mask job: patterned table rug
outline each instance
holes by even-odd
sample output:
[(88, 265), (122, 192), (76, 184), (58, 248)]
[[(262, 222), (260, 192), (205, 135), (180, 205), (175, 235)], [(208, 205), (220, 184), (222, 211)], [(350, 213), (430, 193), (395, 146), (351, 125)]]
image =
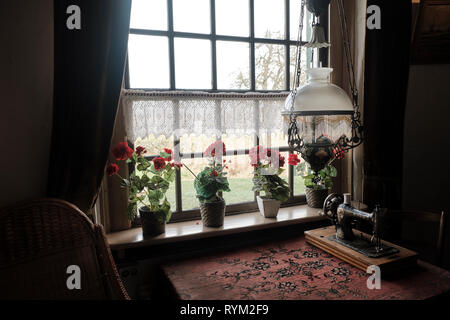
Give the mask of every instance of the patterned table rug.
[(424, 299), (450, 292), (450, 272), (441, 269), (419, 260), (417, 268), (397, 275), (391, 279), (381, 279), (381, 289), (367, 289), (367, 280), (370, 275), (313, 246), (306, 243), (303, 236), (294, 239), (279, 241), (268, 244), (240, 249), (167, 264), (162, 267), (165, 274), (170, 281), (180, 299), (216, 300), (244, 300), (324, 299), (360, 300), (371, 299)]

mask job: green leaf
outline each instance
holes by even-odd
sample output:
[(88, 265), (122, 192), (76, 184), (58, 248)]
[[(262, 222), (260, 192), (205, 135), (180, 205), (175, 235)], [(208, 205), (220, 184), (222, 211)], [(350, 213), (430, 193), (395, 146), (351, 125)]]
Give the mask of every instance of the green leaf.
[(136, 167), (137, 170), (141, 172), (145, 172), (151, 165), (151, 163), (147, 160), (144, 158), (138, 158), (138, 163)]
[(130, 181), (127, 179), (122, 179), (120, 183), (121, 186), (124, 187), (129, 187), (130, 185)]
[(131, 185), (129, 191), (130, 193), (135, 194), (139, 191), (138, 190), (136, 186), (135, 185)]
[(327, 167), (329, 174), (329, 176), (334, 177), (338, 176), (337, 175), (337, 170), (334, 166), (330, 165)]
[(137, 213), (137, 207), (136, 203), (129, 203), (127, 209), (127, 216), (130, 221), (132, 221), (135, 217)]
[(314, 183), (313, 183), (312, 179), (305, 179), (304, 182), (305, 186), (308, 187), (314, 187)]
[(216, 199), (219, 191), (223, 191), (226, 192), (230, 191), (228, 180), (225, 176), (215, 176), (211, 174), (215, 167), (205, 167), (205, 169), (199, 173), (194, 181), (194, 187), (196, 191), (196, 195), (200, 202), (206, 202), (212, 199)]
[(172, 155), (167, 153), (163, 151), (161, 152), (160, 153), (160, 157), (164, 158), (168, 158), (172, 156)]
[(141, 178), (141, 183), (145, 185), (149, 183), (150, 179), (147, 175), (144, 174)]
[(172, 211), (170, 209), (170, 204), (167, 199), (168, 198), (165, 198), (163, 204), (161, 205), (161, 209), (164, 213), (165, 217), (165, 221), (168, 222), (170, 219), (172, 215)]
[(162, 192), (159, 190), (152, 190), (148, 192), (148, 198), (150, 202), (159, 204), (159, 202), (164, 196), (163, 192)]
[(321, 178), (325, 178), (327, 175), (327, 173), (325, 169), (323, 169), (319, 171), (319, 175)]
[(266, 197), (270, 198), (284, 202), (288, 199), (290, 195), (290, 191), (288, 183), (277, 174), (269, 175), (262, 175), (259, 169), (254, 176), (252, 180), (254, 185), (253, 187), (253, 191), (264, 192)]
[(154, 175), (151, 179), (150, 182), (153, 184), (158, 184), (162, 182), (163, 181), (165, 180), (160, 176), (158, 175)]
[(164, 179), (165, 179), (170, 182), (173, 182), (175, 179), (175, 170), (170, 169), (170, 170), (165, 171), (164, 174)]

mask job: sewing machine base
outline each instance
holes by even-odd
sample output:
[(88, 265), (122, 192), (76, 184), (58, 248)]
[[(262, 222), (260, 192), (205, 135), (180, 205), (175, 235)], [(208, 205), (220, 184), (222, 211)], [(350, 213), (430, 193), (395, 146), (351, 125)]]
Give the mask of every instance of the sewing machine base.
[[(418, 257), (417, 253), (407, 249), (382, 240), (383, 246), (388, 246), (399, 251), (394, 253), (375, 258), (369, 257), (338, 242), (332, 240), (329, 238), (335, 235), (335, 226), (330, 226), (313, 230), (305, 231), (305, 238), (308, 243), (319, 248), (332, 255), (366, 272), (369, 266), (374, 265), (379, 266), (383, 275), (396, 273), (407, 268), (415, 266)], [(359, 236), (361, 233), (364, 238), (369, 239), (369, 235), (356, 231)]]
[(380, 250), (377, 252), (375, 247), (368, 239), (362, 238), (357, 237), (354, 241), (350, 241), (343, 239), (339, 239), (335, 236), (337, 235), (333, 235), (328, 237), (329, 240), (334, 241), (353, 250), (362, 254), (367, 257), (372, 258), (379, 258), (385, 256), (391, 255), (399, 252), (399, 250), (387, 245), (382, 244)]

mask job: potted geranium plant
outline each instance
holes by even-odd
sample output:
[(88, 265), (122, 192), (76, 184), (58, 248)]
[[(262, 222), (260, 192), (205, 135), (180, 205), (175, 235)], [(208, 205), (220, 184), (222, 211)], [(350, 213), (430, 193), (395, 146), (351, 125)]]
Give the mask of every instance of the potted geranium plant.
[(123, 161), (136, 167), (127, 180), (118, 174), (118, 165), (112, 162), (107, 168), (107, 172), (109, 176), (117, 176), (121, 181), (121, 186), (129, 191), (129, 198), (127, 212), (128, 217), (131, 222), (135, 218), (138, 209), (142, 227), (143, 235), (148, 236), (154, 236), (165, 232), (165, 225), (170, 219), (172, 214), (170, 204), (165, 195), (170, 185), (174, 181), (175, 175), (175, 171), (183, 165), (172, 160), (172, 150), (165, 148), (164, 151), (150, 161), (143, 156), (146, 152), (144, 147), (139, 146), (134, 150), (128, 146), (128, 142), (121, 142), (112, 149), (112, 153), (116, 160)]
[(283, 167), (285, 163), (285, 158), (276, 150), (263, 148), (262, 146), (256, 146), (249, 151), (249, 155), (251, 160), (251, 164), (255, 169), (253, 180), (253, 191), (263, 192), (265, 196), (259, 195), (257, 197), (257, 203), (261, 214), (267, 218), (274, 218), (277, 216), (281, 202), (288, 200), (290, 192), (288, 183), (283, 179), (280, 176), (284, 171)]
[(322, 169), (315, 174), (311, 169), (309, 165), (305, 162), (297, 166), (297, 172), (299, 172), (304, 180), (307, 204), (313, 208), (322, 208), (325, 200), (329, 193), (329, 191), (333, 186), (333, 178), (337, 176), (337, 170), (331, 163), (336, 159), (344, 159), (344, 152), (342, 151), (334, 150), (335, 158)]
[(219, 227), (223, 225), (226, 205), (225, 200), (220, 196), (220, 192), (230, 192), (229, 183), (226, 176), (227, 174), (225, 170), (226, 168), (222, 161), (222, 155), (224, 155), (226, 151), (225, 144), (219, 140), (209, 146), (204, 153), (204, 156), (208, 158), (208, 164), (201, 172), (196, 175), (192, 170), (185, 166), (195, 177), (194, 183), (194, 187), (196, 191), (196, 196), (199, 200), (200, 204), (200, 211), (203, 225), (207, 227)]

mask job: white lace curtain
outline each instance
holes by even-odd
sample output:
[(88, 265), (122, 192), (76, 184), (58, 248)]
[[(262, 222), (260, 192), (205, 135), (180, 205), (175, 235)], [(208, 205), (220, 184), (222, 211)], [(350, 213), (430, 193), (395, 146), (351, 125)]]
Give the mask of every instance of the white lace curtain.
[(288, 92), (276, 93), (216, 93), (194, 92), (149, 92), (133, 90), (124, 90), (122, 97), (122, 105), (127, 133), (130, 140), (134, 141), (138, 138), (145, 138), (152, 134), (157, 137), (161, 135), (168, 137), (173, 135), (180, 137), (186, 134), (205, 135), (217, 135), (224, 134), (237, 136), (255, 134), (261, 135), (286, 130), (281, 115)]

